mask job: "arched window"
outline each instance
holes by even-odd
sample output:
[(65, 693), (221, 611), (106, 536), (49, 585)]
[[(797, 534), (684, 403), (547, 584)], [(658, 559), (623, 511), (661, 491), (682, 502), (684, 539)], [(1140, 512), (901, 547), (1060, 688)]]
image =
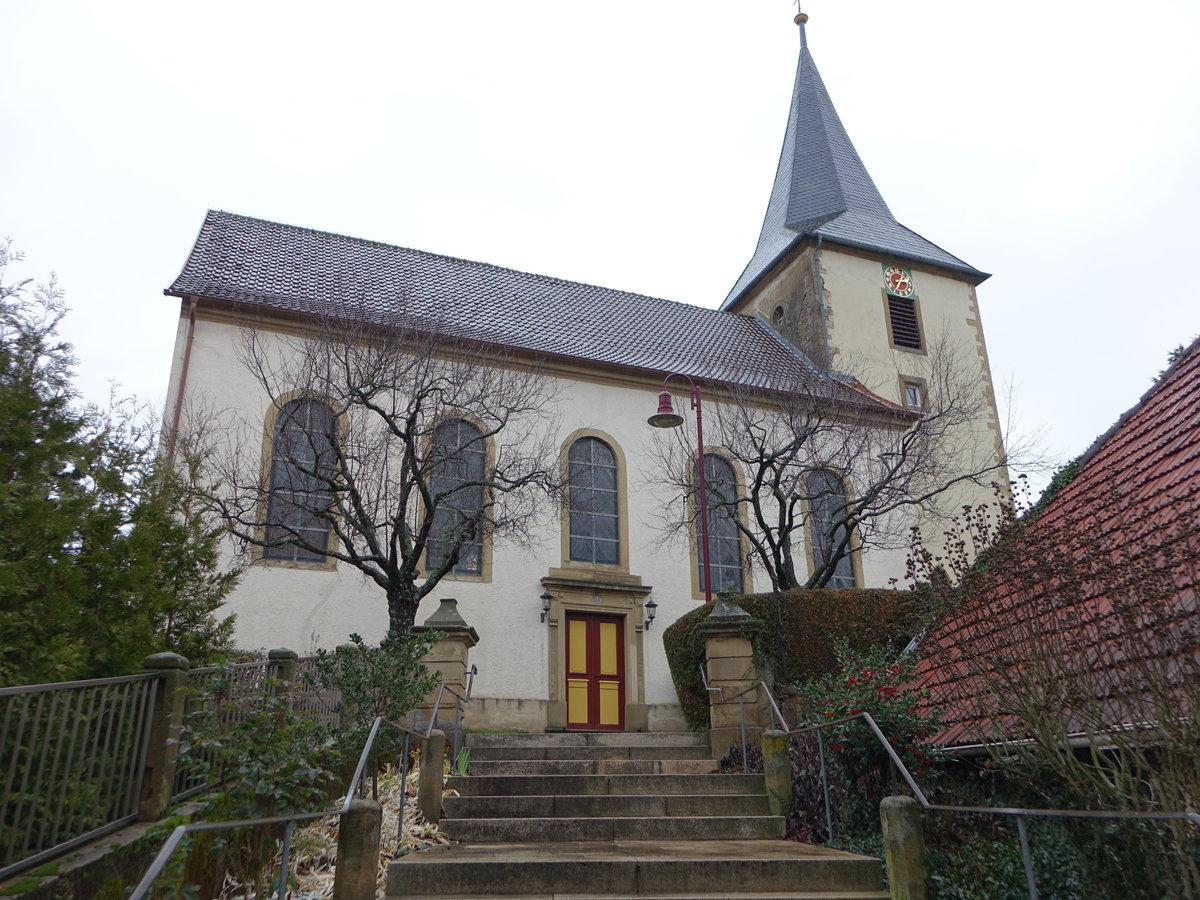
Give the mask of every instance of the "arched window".
[[(705, 454), (704, 459), (708, 504), (707, 532), (713, 593), (728, 591), (743, 593), (743, 562), (741, 550), (741, 540), (736, 518), (736, 507), (732, 505), (736, 499), (736, 483), (733, 469), (728, 460), (717, 454)], [(696, 541), (700, 591), (705, 589), (704, 560), (699, 532)], [(697, 477), (694, 481), (694, 489), (698, 495), (699, 487)]]
[(620, 561), (620, 548), (616, 457), (611, 447), (599, 438), (583, 437), (573, 443), (568, 452), (569, 558), (573, 561), (617, 565)]
[[(847, 526), (843, 522), (847, 505), (845, 488), (841, 478), (836, 472), (826, 469), (819, 469), (808, 473), (806, 480), (814, 567), (821, 568), (829, 560), (835, 549), (845, 543), (849, 546)], [(852, 588), (856, 586), (851, 554), (847, 551), (836, 563), (833, 575), (825, 585), (832, 588)]]
[(275, 419), (272, 446), (263, 558), (275, 560), (316, 562), (326, 559), (320, 551), (327, 548), (330, 534), (329, 509), (332, 499), (327, 480), (334, 464), (335, 417), (327, 404), (312, 398), (290, 400), (280, 408)]
[(457, 560), (449, 571), (455, 574), (478, 575), (482, 573), (483, 539), (480, 519), (484, 503), (484, 484), (486, 461), (485, 443), (480, 429), (464, 419), (449, 419), (434, 428), (431, 443), (429, 487), (434, 505), (433, 526), (425, 549), (428, 568), (436, 567), (457, 550)]

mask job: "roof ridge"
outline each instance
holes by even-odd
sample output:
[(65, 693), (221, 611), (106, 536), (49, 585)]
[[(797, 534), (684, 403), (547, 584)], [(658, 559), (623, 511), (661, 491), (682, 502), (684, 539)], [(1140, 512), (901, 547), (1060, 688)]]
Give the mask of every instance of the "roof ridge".
[[(1106, 447), (1113, 438), (1154, 399), (1156, 394), (1173, 386), (1174, 377), (1180, 369), (1200, 359), (1200, 335), (1198, 335), (1184, 351), (1157, 379), (1132, 406), (1126, 409), (1109, 428), (1100, 435), (1074, 460), (1077, 470), (1081, 470), (1092, 462)], [(1067, 493), (1068, 484), (1062, 493)]]

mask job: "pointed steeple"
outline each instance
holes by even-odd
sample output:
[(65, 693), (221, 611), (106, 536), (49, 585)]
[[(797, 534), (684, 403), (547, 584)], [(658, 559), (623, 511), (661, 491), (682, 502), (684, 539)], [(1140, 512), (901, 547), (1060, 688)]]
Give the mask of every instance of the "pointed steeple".
[(988, 276), (897, 222), (864, 166), (836, 112), (808, 48), (805, 27), (808, 16), (802, 12), (795, 17), (800, 31), (801, 47), (786, 133), (774, 182), (758, 243), (752, 258), (721, 307), (728, 310), (755, 284), (788, 249), (807, 234), (830, 242), (872, 250), (969, 274), (981, 280)]

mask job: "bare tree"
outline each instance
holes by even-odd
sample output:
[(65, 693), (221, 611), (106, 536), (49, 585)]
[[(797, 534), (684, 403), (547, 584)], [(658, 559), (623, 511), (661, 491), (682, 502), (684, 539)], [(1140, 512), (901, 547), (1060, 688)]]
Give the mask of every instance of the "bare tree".
[(242, 423), (241, 433), (217, 454), (222, 484), (211, 500), (242, 547), (267, 557), (311, 561), (333, 560), (356, 568), (385, 592), (391, 640), (402, 638), (413, 624), (419, 602), (450, 572), (481, 574), (485, 548), (495, 541), (527, 538), (545, 497), (556, 497), (560, 487), (549, 408), (553, 393), (535, 365), (498, 350), (430, 329), (383, 323), (367, 312), (318, 320), (299, 338), (261, 328), (246, 329), (239, 356), (273, 404), (274, 424), (268, 424), (269, 460), (257, 448), (260, 423)]
[[(851, 584), (850, 554), (871, 547), (905, 548), (914, 515), (937, 515), (937, 502), (963, 484), (1007, 483), (1006, 458), (995, 439), (982, 437), (977, 424), (991, 413), (984, 388), (948, 345), (930, 347), (926, 360), (919, 410), (882, 406), (853, 378), (838, 376), (770, 389), (735, 389), (715, 404), (710, 404), (708, 445), (738, 463), (744, 480), (732, 484), (719, 482), (709, 486), (709, 517), (735, 521), (753, 564), (761, 565), (776, 591)], [(658, 438), (656, 478), (666, 480), (676, 491), (676, 502), (664, 507), (663, 521), (668, 533), (689, 529), (695, 514), (695, 455), (681, 429), (675, 438)], [(811, 574), (796, 555), (810, 542), (816, 547)]]

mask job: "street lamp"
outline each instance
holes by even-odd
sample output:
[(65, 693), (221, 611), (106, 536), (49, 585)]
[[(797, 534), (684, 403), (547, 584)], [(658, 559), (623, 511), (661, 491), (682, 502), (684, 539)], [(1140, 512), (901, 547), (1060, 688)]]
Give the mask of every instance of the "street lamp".
[(706, 603), (712, 603), (711, 572), (709, 553), (707, 499), (702, 422), (701, 391), (699, 387), (689, 376), (678, 373), (671, 373), (664, 378), (662, 391), (659, 396), (659, 405), (657, 413), (648, 418), (648, 424), (658, 428), (672, 428), (680, 426), (684, 421), (683, 417), (674, 411), (671, 394), (667, 389), (667, 383), (673, 377), (683, 378), (688, 384), (690, 389), (691, 409), (696, 410), (697, 436), (697, 466), (699, 495), (699, 524)]

